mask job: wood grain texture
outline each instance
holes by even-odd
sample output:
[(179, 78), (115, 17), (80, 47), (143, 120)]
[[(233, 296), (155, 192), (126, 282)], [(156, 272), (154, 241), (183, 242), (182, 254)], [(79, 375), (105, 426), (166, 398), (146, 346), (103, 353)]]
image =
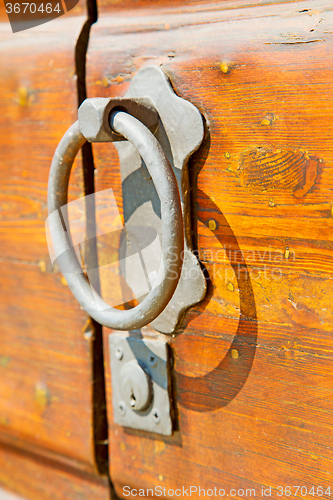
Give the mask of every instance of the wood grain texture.
[[(0, 135), (1, 139), (0, 158), (1, 179), (0, 202), (0, 257), (1, 277), (0, 300), (0, 441), (39, 456), (41, 461), (48, 459), (98, 476), (95, 452), (95, 397), (93, 364), (95, 335), (94, 326), (71, 294), (59, 270), (53, 270), (48, 253), (45, 230), (48, 175), (53, 154), (58, 142), (70, 124), (77, 119), (77, 80), (75, 72), (75, 52), (78, 38), (87, 20), (85, 4), (81, 2), (68, 15), (44, 25), (12, 35), (4, 18), (0, 28), (0, 62), (1, 72)], [(84, 195), (80, 156), (78, 156), (71, 179), (70, 200)], [(12, 469), (2, 480), (9, 488), (14, 481), (20, 482), (21, 471)], [(38, 498), (61, 498), (61, 487), (54, 497), (45, 484)], [(39, 488), (37, 478), (28, 498), (35, 498), (33, 488)]]
[[(331, 104), (333, 96), (332, 48), (333, 20), (331, 5), (324, 1), (282, 3), (244, 6), (241, 2), (195, 3), (178, 4), (165, 2), (153, 5), (147, 2), (127, 4), (127, 11), (112, 1), (104, 1), (90, 41), (88, 70), (89, 96), (123, 96), (135, 71), (147, 64), (160, 65), (168, 75), (177, 94), (195, 104), (206, 118), (206, 140), (190, 163), (194, 235), (199, 253), (210, 277), (207, 298), (188, 313), (171, 343), (175, 360), (174, 375), (175, 399), (178, 415), (178, 431), (169, 439), (127, 430), (113, 424), (109, 365), (106, 361), (107, 375), (111, 476), (119, 495), (123, 496), (123, 485), (145, 489), (160, 486), (173, 489), (193, 485), (209, 488), (239, 489), (256, 488), (256, 497), (263, 498), (261, 486), (272, 486), (275, 498), (278, 486), (330, 486), (333, 467), (332, 385), (333, 365), (332, 325), (332, 240), (333, 136)], [(317, 173), (311, 167), (310, 186), (297, 197), (294, 191), (276, 182), (276, 172), (281, 172), (280, 155), (259, 177), (266, 189), (256, 192), (239, 178), (239, 169), (246, 152), (260, 148), (275, 151), (303, 151), (308, 157), (299, 172), (305, 182), (311, 159), (318, 158)], [(97, 171), (96, 184), (98, 190), (112, 187), (120, 207), (122, 194), (116, 153), (105, 145), (98, 145), (94, 150)], [(105, 352), (107, 356), (109, 330), (105, 330)], [(293, 167), (291, 159), (285, 168)], [(166, 491), (163, 497), (172, 498)]]
[(27, 454), (21, 450), (17, 450), (4, 446), (0, 446), (0, 484), (4, 486), (7, 491), (19, 495), (19, 497), (3, 496), (2, 489), (0, 491), (0, 499), (5, 500), (43, 500), (47, 499), (58, 500), (109, 500), (109, 486), (107, 478), (98, 478), (83, 474), (79, 474), (71, 468), (59, 468), (58, 464), (48, 460), (40, 461), (39, 457)]
[(19, 496), (1, 488), (0, 491), (0, 496), (2, 499), (3, 500), (24, 500), (23, 498)]

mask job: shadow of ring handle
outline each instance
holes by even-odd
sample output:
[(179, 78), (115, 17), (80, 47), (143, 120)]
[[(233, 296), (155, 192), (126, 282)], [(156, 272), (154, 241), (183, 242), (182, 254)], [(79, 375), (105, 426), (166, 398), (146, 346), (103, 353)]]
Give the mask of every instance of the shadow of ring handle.
[[(106, 303), (90, 285), (76, 256), (69, 231), (64, 231), (60, 217), (48, 217), (50, 235), (56, 255), (58, 249), (68, 249), (60, 260), (59, 265), (70, 289), (82, 307), (90, 316), (103, 325), (118, 330), (133, 330), (143, 327), (158, 317), (170, 300), (177, 286), (181, 274), (184, 243), (182, 209), (176, 179), (172, 169), (158, 141), (145, 125), (134, 117), (122, 111), (115, 111), (110, 118), (110, 124), (114, 131), (126, 138), (138, 151), (145, 163), (154, 183), (161, 202), (162, 236), (162, 255), (159, 269), (156, 280), (151, 290), (140, 304), (130, 310), (121, 310), (113, 308)], [(48, 186), (48, 209), (49, 215), (67, 204), (67, 200), (69, 177), (74, 160), (77, 153), (86, 141), (79, 129), (77, 121), (65, 133), (57, 148), (52, 161)]]

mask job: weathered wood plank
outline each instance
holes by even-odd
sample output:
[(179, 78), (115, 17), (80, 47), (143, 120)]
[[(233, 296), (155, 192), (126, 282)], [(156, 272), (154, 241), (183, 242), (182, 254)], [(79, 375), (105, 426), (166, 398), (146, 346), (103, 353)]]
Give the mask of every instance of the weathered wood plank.
[[(150, 488), (160, 486), (174, 489), (195, 484), (204, 488), (256, 488), (256, 497), (263, 498), (261, 486), (273, 486), (273, 497), (280, 485), (329, 486), (333, 466), (332, 387), (332, 245), (333, 132), (331, 127), (333, 18), (330, 3), (323, 1), (260, 4), (236, 2), (162, 2), (157, 3), (100, 1), (100, 19), (93, 29), (89, 52), (88, 77), (90, 97), (123, 95), (136, 71), (146, 64), (160, 65), (167, 73), (177, 94), (195, 104), (205, 116), (207, 131), (205, 143), (190, 162), (194, 230), (197, 248), (210, 277), (207, 298), (187, 314), (172, 344), (175, 361), (174, 382), (179, 431), (169, 440), (125, 430), (113, 424), (109, 364), (106, 356), (111, 475), (119, 495), (123, 496), (123, 486)], [(94, 146), (97, 191), (112, 187), (120, 208), (122, 197), (117, 158), (110, 146)], [(104, 329), (106, 354), (110, 330)]]
[[(0, 153), (1, 182), (0, 201), (0, 264), (1, 270), (0, 315), (1, 326), (0, 343), (0, 441), (77, 469), (98, 475), (95, 452), (96, 442), (94, 405), (101, 404), (103, 414), (103, 400), (97, 401), (94, 375), (94, 327), (71, 294), (59, 271), (53, 271), (48, 254), (45, 231), (48, 174), (53, 154), (58, 142), (69, 125), (77, 119), (77, 82), (75, 63), (75, 51), (78, 38), (87, 19), (85, 3), (81, 1), (69, 14), (41, 26), (15, 34), (11, 33), (6, 14), (1, 17), (0, 52), (1, 82), (0, 125), (1, 146)], [(77, 159), (71, 179), (70, 199), (85, 195), (81, 167), (81, 157)], [(45, 484), (38, 498), (53, 498), (50, 490), (47, 497)], [(21, 472), (17, 470), (11, 481), (21, 482)], [(39, 488), (37, 480), (29, 495), (34, 498), (32, 491)]]
[[(71, 468), (59, 467), (59, 463), (46, 460), (40, 461), (39, 457), (22, 452), (22, 450), (17, 450), (4, 446), (0, 446), (0, 485), (9, 491), (15, 493), (15, 496), (8, 495), (8, 500), (12, 498), (16, 500), (16, 494), (20, 496), (21, 500), (44, 500), (50, 498), (57, 500), (69, 499), (74, 500), (109, 500), (109, 487), (107, 478), (100, 478), (83, 474), (79, 474)], [(3, 496), (2, 489), (0, 491), (1, 499), (7, 500), (7, 496)]]

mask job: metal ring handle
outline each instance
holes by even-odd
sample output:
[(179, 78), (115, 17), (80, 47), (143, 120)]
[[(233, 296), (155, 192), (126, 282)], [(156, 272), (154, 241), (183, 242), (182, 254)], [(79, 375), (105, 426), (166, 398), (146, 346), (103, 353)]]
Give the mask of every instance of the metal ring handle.
[[(177, 184), (174, 173), (158, 141), (145, 125), (131, 115), (121, 111), (117, 111), (111, 116), (110, 123), (113, 129), (133, 144), (144, 161), (152, 178), (161, 202), (162, 236), (162, 257), (155, 285), (140, 304), (130, 310), (121, 310), (110, 307), (95, 291), (94, 294), (89, 283), (76, 256), (70, 234), (66, 234), (63, 229), (60, 217), (49, 217), (49, 230), (55, 250), (67, 248), (66, 261), (62, 260), (59, 264), (70, 289), (82, 307), (90, 316), (103, 325), (117, 330), (133, 330), (144, 326), (154, 320), (163, 310), (170, 300), (177, 286), (181, 273), (184, 242), (181, 204)], [(67, 204), (67, 196), (70, 171), (77, 153), (86, 141), (79, 129), (77, 121), (65, 133), (56, 150), (52, 161), (48, 186), (48, 210), (50, 214)]]

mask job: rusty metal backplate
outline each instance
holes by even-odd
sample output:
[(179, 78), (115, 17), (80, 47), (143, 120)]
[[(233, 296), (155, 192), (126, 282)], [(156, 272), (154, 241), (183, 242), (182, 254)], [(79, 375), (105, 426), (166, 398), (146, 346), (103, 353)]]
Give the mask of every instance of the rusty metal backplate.
[[(175, 330), (181, 318), (186, 310), (203, 299), (206, 292), (206, 282), (197, 258), (192, 251), (191, 240), (189, 191), (188, 160), (191, 154), (198, 149), (203, 139), (204, 131), (202, 116), (195, 106), (175, 94), (164, 72), (158, 66), (146, 66), (135, 75), (125, 96), (127, 98), (148, 98), (158, 112), (159, 118), (159, 125), (154, 134), (159, 141), (174, 171), (178, 185), (181, 199), (184, 222), (184, 259), (182, 273), (176, 290), (171, 300), (159, 317), (152, 322), (152, 326), (161, 333), (170, 334)], [(156, 231), (162, 242), (160, 202), (154, 184), (144, 163), (136, 150), (128, 141), (115, 143), (120, 159), (123, 199), (124, 218), (126, 227), (130, 230), (131, 226), (151, 228)], [(150, 264), (158, 271), (159, 261)], [(128, 241), (128, 251), (130, 252), (130, 241)], [(134, 271), (128, 270), (127, 275)], [(127, 256), (124, 250), (122, 256)]]

